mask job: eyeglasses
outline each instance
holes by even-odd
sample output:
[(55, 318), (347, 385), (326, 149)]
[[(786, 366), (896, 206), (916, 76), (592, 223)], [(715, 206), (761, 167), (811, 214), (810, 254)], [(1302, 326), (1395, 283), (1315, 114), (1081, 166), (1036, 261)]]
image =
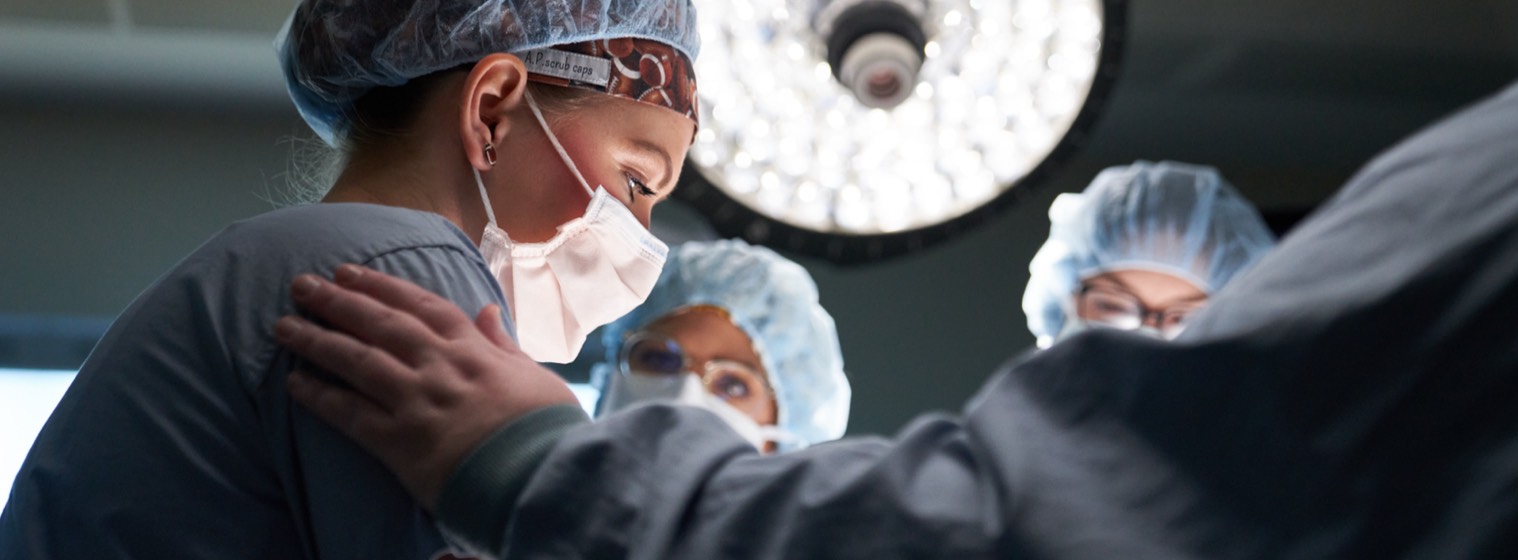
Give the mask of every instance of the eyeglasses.
[(769, 408), (773, 392), (764, 375), (750, 366), (735, 361), (718, 359), (695, 363), (675, 340), (662, 335), (645, 332), (638, 332), (627, 336), (619, 353), (619, 369), (623, 375), (676, 376), (690, 373), (698, 376), (706, 390), (741, 411), (752, 416), (763, 416)]
[(1205, 306), (1205, 300), (1178, 304), (1159, 310), (1150, 310), (1133, 294), (1107, 287), (1082, 285), (1077, 298), (1077, 314), (1090, 324), (1123, 330), (1135, 330), (1147, 324), (1153, 324), (1164, 339), (1173, 339), (1184, 331), (1191, 316)]

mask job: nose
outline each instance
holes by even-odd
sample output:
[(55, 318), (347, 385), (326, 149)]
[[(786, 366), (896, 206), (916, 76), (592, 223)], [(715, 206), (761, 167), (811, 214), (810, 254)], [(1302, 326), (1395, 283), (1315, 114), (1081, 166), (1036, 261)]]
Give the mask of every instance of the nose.
[[(651, 229), (651, 207), (644, 205), (636, 205), (631, 208), (632, 212), (641, 225), (646, 229)], [(637, 207), (639, 206), (644, 206), (641, 208)]]
[(627, 208), (644, 229), (650, 229), (651, 225), (651, 216), (653, 204), (646, 203), (648, 202), (632, 197), (630, 194), (616, 193), (611, 197)]

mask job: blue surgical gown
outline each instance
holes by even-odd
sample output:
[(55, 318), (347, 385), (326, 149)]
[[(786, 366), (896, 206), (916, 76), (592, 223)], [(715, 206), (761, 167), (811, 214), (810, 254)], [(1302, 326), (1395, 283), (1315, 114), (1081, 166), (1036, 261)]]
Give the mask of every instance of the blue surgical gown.
[[(1518, 85), (1415, 136), (1376, 159), (1253, 269), (1224, 288), (1175, 343), (1097, 329), (1013, 361), (993, 376), (961, 413), (923, 415), (892, 439), (848, 439), (778, 456), (759, 456), (702, 410), (646, 406), (585, 425), (566, 413), (558, 424), (540, 421), (556, 409), (535, 412), (497, 433), (467, 460), (444, 490), (438, 513), (444, 524), (474, 548), (509, 558), (743, 559), (1026, 558), (1518, 558), (1518, 207), (1518, 90)], [(533, 441), (531, 430), (555, 435), (532, 469), (503, 441)]]
[(41, 432), (19, 472), (0, 523), (0, 557), (5, 560), (78, 559), (393, 559), (428, 560), (447, 547), (436, 526), (378, 461), (290, 400), (283, 381), (296, 362), (271, 339), (276, 318), (296, 312), (287, 292), (292, 278), (303, 272), (329, 274), (340, 263), (359, 263), (415, 281), (473, 313), (488, 304), (503, 304), (499, 288), (470, 239), (440, 215), (368, 204), (318, 204), (278, 210), (230, 225), (161, 277), (119, 316), (89, 357)]

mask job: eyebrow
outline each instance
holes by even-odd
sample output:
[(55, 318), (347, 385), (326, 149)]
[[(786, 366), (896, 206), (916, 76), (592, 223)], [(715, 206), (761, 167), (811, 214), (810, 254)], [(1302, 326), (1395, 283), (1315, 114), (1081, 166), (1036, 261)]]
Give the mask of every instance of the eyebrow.
[[(671, 183), (674, 169), (672, 159), (666, 150), (654, 143), (647, 140), (639, 139), (632, 140), (632, 146), (638, 150), (647, 154), (654, 156), (657, 161), (663, 164), (659, 184)], [(669, 184), (666, 188), (660, 189), (661, 195), (666, 194), (674, 189), (674, 184)]]
[[(1138, 297), (1133, 291), (1132, 287), (1126, 283), (1116, 278), (1108, 277), (1094, 278), (1082, 281), (1083, 285), (1090, 286), (1094, 284), (1098, 287), (1114, 288), (1122, 291), (1127, 294), (1136, 298)], [(1185, 296), (1161, 302), (1163, 307), (1168, 307), (1176, 305), (1204, 301), (1210, 299), (1210, 294), (1204, 292), (1199, 294), (1190, 296)], [(1104, 284), (1110, 284), (1106, 286), (1101, 286)]]
[(753, 362), (746, 358), (731, 357), (726, 353), (719, 353), (719, 354), (708, 358), (707, 362), (714, 361), (725, 361), (740, 364), (749, 368), (765, 377), (768, 377), (768, 372), (764, 371), (762, 365)]

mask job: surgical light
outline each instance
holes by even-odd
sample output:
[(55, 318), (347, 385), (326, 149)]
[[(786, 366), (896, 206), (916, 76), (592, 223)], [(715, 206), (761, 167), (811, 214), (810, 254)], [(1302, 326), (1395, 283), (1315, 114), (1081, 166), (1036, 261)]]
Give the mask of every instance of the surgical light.
[(1115, 75), (1126, 0), (697, 0), (704, 49), (697, 62), (702, 125), (689, 154), (693, 172), (677, 192), (711, 218), (719, 233), (844, 262), (870, 261), (919, 249), (966, 230), (1016, 201), (1018, 192), (1038, 183), (1079, 145)]

